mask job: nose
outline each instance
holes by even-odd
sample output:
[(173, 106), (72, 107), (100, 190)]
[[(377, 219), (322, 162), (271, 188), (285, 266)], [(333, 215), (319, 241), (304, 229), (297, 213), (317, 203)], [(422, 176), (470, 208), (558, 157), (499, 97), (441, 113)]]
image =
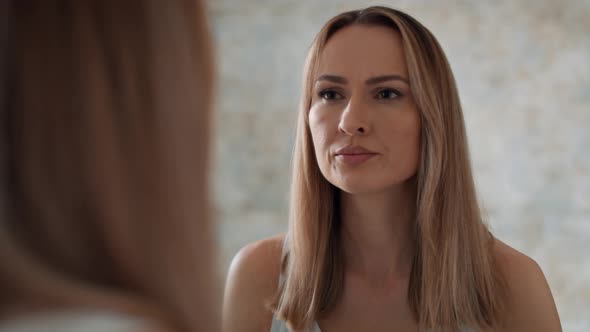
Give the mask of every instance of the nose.
[(350, 99), (346, 107), (341, 116), (338, 128), (340, 132), (349, 136), (353, 136), (366, 135), (370, 132), (370, 126), (369, 115), (367, 111), (362, 102), (363, 101), (358, 100)]

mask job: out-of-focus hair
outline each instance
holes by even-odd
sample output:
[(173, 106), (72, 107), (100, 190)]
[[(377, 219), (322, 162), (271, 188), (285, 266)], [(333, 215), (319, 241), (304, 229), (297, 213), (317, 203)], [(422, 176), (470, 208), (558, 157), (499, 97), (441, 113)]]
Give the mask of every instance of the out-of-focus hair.
[(205, 6), (201, 1), (183, 0), (94, 0), (27, 1), (3, 1), (4, 18), (0, 22), (0, 205), (0, 313), (3, 317), (39, 311), (83, 308), (113, 310), (160, 318), (168, 324), (187, 330), (217, 331), (218, 303), (214, 229), (209, 216), (208, 169), (213, 80), (213, 55)]

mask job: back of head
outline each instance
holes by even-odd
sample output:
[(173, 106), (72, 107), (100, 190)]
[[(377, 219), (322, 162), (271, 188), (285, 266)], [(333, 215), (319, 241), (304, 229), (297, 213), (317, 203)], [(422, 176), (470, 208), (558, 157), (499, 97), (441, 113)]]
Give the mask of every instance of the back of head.
[(157, 311), (182, 328), (213, 327), (216, 323), (213, 287), (215, 277), (212, 228), (208, 214), (207, 174), (209, 149), (209, 129), (213, 74), (212, 54), (204, 6), (198, 1), (127, 1), (105, 0), (37, 1), (6, 1), (0, 34), (0, 133), (2, 140), (0, 150), (0, 238), (0, 316), (14, 313), (79, 307), (144, 313)]

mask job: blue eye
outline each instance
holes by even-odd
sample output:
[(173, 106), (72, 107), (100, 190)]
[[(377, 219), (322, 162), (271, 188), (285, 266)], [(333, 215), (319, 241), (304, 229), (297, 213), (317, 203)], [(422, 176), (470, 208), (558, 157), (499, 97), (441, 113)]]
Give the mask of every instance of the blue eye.
[(333, 90), (331, 90), (327, 89), (329, 90), (324, 90), (319, 93), (319, 97), (325, 100), (333, 100), (342, 99), (342, 95)]
[(377, 99), (394, 99), (399, 97), (403, 95), (400, 92), (393, 89), (383, 89), (378, 92), (376, 96)]

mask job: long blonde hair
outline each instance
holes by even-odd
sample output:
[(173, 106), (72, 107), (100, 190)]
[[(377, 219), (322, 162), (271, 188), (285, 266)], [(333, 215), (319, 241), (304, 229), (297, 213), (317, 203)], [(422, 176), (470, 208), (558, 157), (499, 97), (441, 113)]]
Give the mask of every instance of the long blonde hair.
[(344, 272), (339, 233), (340, 221), (339, 190), (328, 182), (320, 172), (314, 151), (308, 120), (313, 81), (316, 74), (318, 59), (328, 40), (339, 30), (355, 24), (384, 26), (398, 31), (402, 37), (410, 84), (421, 118), (421, 154), (419, 167), (415, 179), (417, 185), (415, 239), (416, 245), (408, 293), (408, 302), (421, 329), (438, 330), (456, 330), (463, 325), (478, 328), (496, 327), (500, 322), (505, 300), (505, 285), (495, 262), (492, 249), (493, 238), (482, 220), (473, 182), (463, 117), (455, 81), (444, 52), (433, 35), (421, 24), (405, 13), (385, 7), (371, 7), (366, 9), (343, 13), (327, 22), (316, 37), (309, 51), (304, 71), (303, 90), (298, 119), (293, 165), (290, 220), (283, 263), (284, 280), (273, 302), (277, 314), (294, 330), (308, 329), (313, 321), (329, 313), (342, 294)]
[(0, 133), (2, 140), (0, 150), (0, 213), (0, 317), (7, 317), (39, 311), (82, 309), (114, 310), (161, 319), (163, 324), (184, 330), (218, 330), (218, 306), (213, 227), (209, 219), (208, 166), (213, 80), (213, 53), (204, 5), (200, 1), (184, 0), (165, 1), (73, 0), (52, 1), (33, 0), (4, 3), (6, 16), (0, 29)]

